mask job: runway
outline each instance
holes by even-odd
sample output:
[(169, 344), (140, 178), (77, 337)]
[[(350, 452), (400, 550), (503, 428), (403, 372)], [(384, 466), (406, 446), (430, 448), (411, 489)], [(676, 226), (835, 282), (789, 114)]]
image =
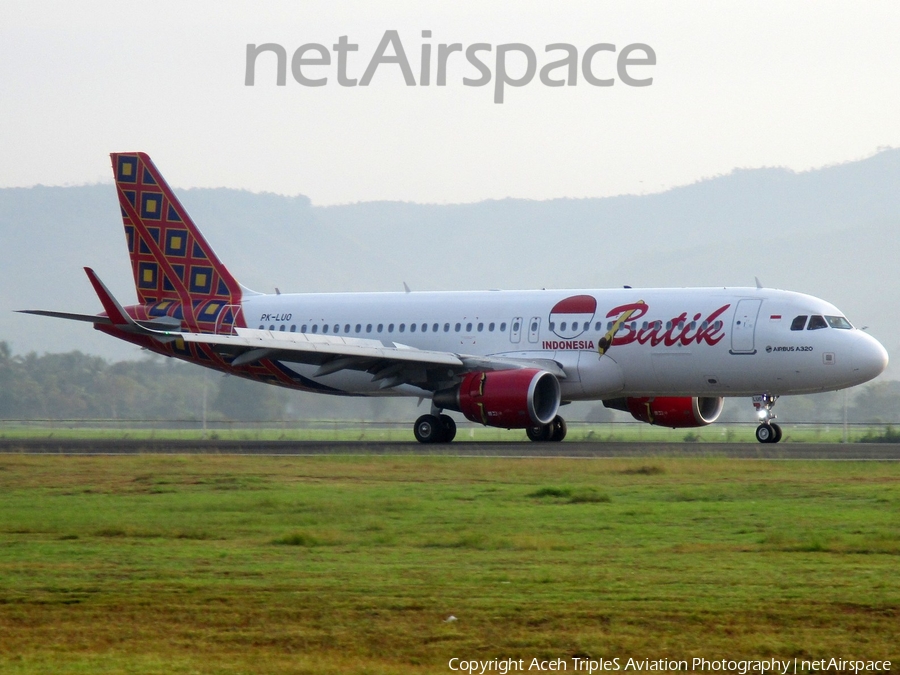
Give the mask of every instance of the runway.
[(0, 453), (83, 455), (199, 454), (283, 455), (306, 456), (345, 455), (394, 455), (469, 457), (571, 458), (714, 457), (738, 459), (900, 461), (900, 444), (840, 444), (786, 443), (769, 445), (754, 443), (571, 442), (547, 443), (491, 442), (487, 443), (463, 442), (448, 444), (425, 445), (414, 442), (268, 441), (236, 440), (106, 439), (0, 439)]

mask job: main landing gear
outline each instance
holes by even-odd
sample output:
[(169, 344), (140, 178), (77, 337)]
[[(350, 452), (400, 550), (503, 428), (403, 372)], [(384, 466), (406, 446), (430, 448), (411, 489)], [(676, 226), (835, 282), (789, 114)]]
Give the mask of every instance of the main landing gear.
[[(454, 419), (433, 409), (432, 413), (420, 416), (416, 421), (414, 427), (414, 434), (417, 441), (424, 444), (441, 443), (450, 443), (455, 437), (457, 429)], [(526, 428), (526, 434), (530, 440), (538, 442), (560, 442), (566, 437), (567, 427), (565, 420), (557, 415), (549, 424), (531, 426)]]
[(421, 416), (416, 420), (414, 428), (414, 433), (417, 440), (422, 443), (449, 443), (455, 438), (456, 432), (456, 425), (454, 419), (445, 414), (426, 414)]
[(782, 430), (780, 426), (772, 421), (777, 417), (772, 413), (772, 409), (778, 397), (766, 394), (753, 397), (753, 403), (761, 423), (757, 428), (755, 433), (757, 440), (761, 443), (778, 443), (782, 438)]
[(561, 416), (557, 416), (548, 424), (530, 426), (526, 428), (526, 434), (531, 441), (538, 442), (560, 442), (565, 438), (567, 431), (567, 426), (565, 421)]

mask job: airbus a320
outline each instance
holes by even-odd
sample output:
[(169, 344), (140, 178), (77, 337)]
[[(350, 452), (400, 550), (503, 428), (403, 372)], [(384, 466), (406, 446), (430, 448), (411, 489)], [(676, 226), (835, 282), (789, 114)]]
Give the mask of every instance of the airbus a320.
[(531, 441), (562, 441), (567, 429), (559, 408), (569, 402), (598, 400), (645, 423), (675, 428), (705, 426), (719, 418), (725, 397), (751, 397), (760, 421), (755, 437), (762, 443), (779, 442), (782, 433), (772, 409), (779, 396), (837, 390), (867, 382), (887, 368), (888, 354), (877, 340), (853, 326), (835, 306), (809, 295), (765, 288), (717, 288), (293, 294), (260, 294), (243, 287), (220, 261), (148, 156), (143, 153), (116, 153), (111, 156), (138, 302), (123, 308), (89, 267), (84, 269), (105, 310), (99, 316), (40, 310), (25, 312), (90, 322), (96, 329), (152, 351), (253, 380), (322, 394), (412, 397), (431, 401), (431, 410), (416, 420), (413, 435), (422, 443), (450, 443), (457, 431), (451, 410), (480, 425), (525, 430)]

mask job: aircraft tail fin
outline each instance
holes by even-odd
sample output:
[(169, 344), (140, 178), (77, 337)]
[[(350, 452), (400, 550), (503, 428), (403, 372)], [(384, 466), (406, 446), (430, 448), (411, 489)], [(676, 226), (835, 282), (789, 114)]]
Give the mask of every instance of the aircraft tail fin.
[(241, 304), (242, 287), (221, 262), (151, 160), (144, 152), (111, 153), (112, 163), (139, 303), (147, 306), (166, 300), (178, 301), (190, 313), (189, 307), (199, 305), (201, 301), (216, 301), (217, 306)]

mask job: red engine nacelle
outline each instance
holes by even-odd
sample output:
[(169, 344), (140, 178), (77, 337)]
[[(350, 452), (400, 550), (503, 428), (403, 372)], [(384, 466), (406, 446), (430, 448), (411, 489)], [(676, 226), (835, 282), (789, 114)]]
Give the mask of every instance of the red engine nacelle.
[(626, 398), (625, 403), (627, 410), (637, 420), (655, 425), (673, 428), (684, 428), (704, 426), (715, 422), (721, 413), (724, 405), (724, 398), (720, 397), (642, 397), (638, 398)]
[(435, 406), (460, 412), (469, 420), (490, 426), (509, 428), (524, 428), (537, 424), (547, 424), (555, 418), (561, 401), (561, 393), (558, 380), (550, 372), (534, 369), (513, 370), (468, 373), (460, 384), (450, 389), (437, 392), (433, 399)]

